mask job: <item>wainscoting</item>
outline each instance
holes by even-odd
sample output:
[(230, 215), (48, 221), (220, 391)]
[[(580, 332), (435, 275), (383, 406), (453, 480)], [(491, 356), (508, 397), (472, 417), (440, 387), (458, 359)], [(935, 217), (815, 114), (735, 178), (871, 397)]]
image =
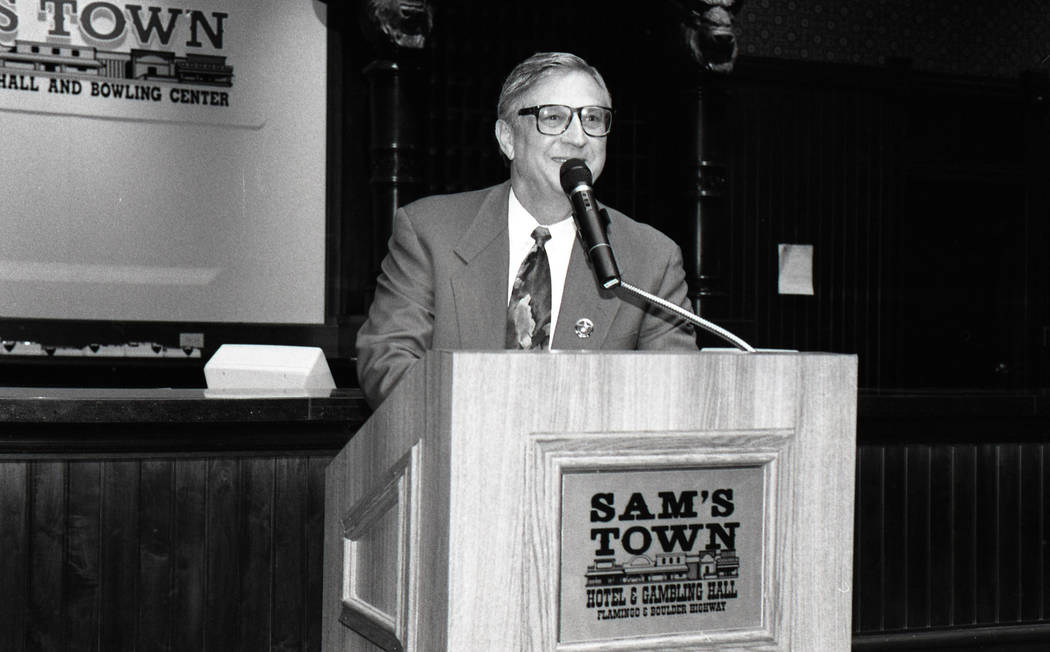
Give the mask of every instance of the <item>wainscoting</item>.
[(201, 390), (0, 390), (0, 646), (6, 652), (69, 650), (265, 651), (319, 650), (325, 466), (363, 420), (364, 406), (359, 393), (324, 399), (215, 399)]
[[(359, 395), (280, 405), (265, 402), (204, 400), (191, 391), (166, 392), (167, 401), (117, 400), (118, 394), (94, 391), (95, 398), (38, 400), (0, 396), (0, 573), (0, 636), (4, 650), (319, 650), (324, 467), (368, 414)], [(1050, 400), (1036, 393), (862, 392), (859, 401), (853, 612), (854, 650), (1040, 650), (1050, 648)]]
[(1050, 445), (1050, 404), (1042, 396), (1007, 394), (941, 394), (864, 395), (860, 403), (855, 536), (853, 627), (856, 649), (903, 649), (943, 645), (958, 649), (1027, 649), (1026, 645), (1050, 646)]
[(323, 472), (327, 456), (280, 456), (210, 459), (192, 456), (182, 459), (152, 459), (0, 462), (0, 519), (3, 523), (0, 577), (6, 598), (0, 603), (0, 628), (6, 650), (299, 650), (318, 649), (323, 507)]

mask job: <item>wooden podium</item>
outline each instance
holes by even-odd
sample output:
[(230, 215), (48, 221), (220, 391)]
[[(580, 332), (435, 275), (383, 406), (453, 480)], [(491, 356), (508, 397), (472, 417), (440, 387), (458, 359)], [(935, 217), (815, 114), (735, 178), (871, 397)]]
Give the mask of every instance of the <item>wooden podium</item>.
[(713, 352), (683, 353), (613, 352), (436, 352), (417, 365), (327, 468), (322, 649), (328, 651), (384, 649), (478, 651), (561, 650), (849, 650), (856, 402), (856, 357), (826, 354)]

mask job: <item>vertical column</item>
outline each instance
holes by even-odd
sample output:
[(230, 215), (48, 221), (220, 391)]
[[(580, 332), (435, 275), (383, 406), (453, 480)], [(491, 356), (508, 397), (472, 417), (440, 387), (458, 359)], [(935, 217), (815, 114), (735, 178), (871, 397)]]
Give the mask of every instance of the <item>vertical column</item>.
[(368, 81), (370, 118), (370, 178), (374, 241), (377, 260), (382, 258), (394, 215), (398, 207), (418, 197), (422, 188), (422, 94), (421, 67), (411, 62), (377, 59), (363, 69)]
[(427, 0), (397, 0), (385, 2), (362, 2), (361, 28), (377, 57), (363, 69), (368, 81), (373, 233), (375, 260), (381, 260), (385, 252), (393, 217), (398, 207), (419, 196), (423, 187), (422, 160), (425, 87), (421, 55), (432, 25), (432, 10)]
[(724, 197), (728, 180), (723, 143), (726, 138), (727, 122), (724, 111), (726, 94), (719, 80), (732, 72), (737, 53), (734, 17), (739, 3), (734, 0), (703, 0), (692, 2), (669, 0), (669, 5), (679, 24), (680, 44), (697, 67), (695, 75), (683, 94), (685, 109), (690, 117), (691, 131), (688, 135), (690, 180), (688, 186), (687, 237), (683, 245), (686, 271), (694, 308), (699, 314), (704, 303), (704, 313), (711, 313), (710, 299), (725, 294), (721, 273), (720, 252), (725, 249), (724, 228), (728, 215)]
[[(688, 217), (688, 239), (684, 244), (686, 269), (695, 311), (699, 312), (703, 305), (707, 314), (723, 312), (711, 304), (726, 293), (722, 278), (722, 251), (726, 248), (725, 224), (729, 216), (725, 198), (728, 181), (724, 145), (726, 138), (726, 122), (724, 114), (726, 95), (710, 75), (700, 74), (698, 86), (687, 92), (692, 129), (689, 141), (690, 183), (687, 190), (691, 213)], [(710, 316), (725, 317), (721, 313)]]

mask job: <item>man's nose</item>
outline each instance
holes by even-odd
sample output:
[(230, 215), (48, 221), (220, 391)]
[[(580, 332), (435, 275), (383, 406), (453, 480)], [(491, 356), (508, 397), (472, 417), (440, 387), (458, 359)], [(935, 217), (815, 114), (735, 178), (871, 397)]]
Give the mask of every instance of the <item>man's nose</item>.
[(582, 146), (587, 143), (588, 136), (584, 131), (578, 115), (574, 114), (570, 117), (570, 122), (567, 129), (563, 134), (563, 138), (574, 145)]

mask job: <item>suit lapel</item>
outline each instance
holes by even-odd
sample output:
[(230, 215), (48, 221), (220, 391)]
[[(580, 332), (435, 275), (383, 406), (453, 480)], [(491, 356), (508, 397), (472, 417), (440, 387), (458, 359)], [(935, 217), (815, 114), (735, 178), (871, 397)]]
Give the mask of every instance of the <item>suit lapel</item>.
[(459, 329), (460, 345), (464, 348), (499, 349), (504, 347), (504, 329), (493, 325), (505, 325), (506, 317), (507, 269), (509, 263), (507, 221), (507, 209), (510, 185), (509, 181), (492, 192), (483, 202), (476, 217), (453, 250), (463, 264), (462, 269), (453, 275), (451, 281)]
[[(619, 301), (612, 292), (599, 288), (578, 237), (574, 243), (569, 263), (554, 340), (551, 348), (566, 350), (600, 348), (605, 340), (614, 317), (619, 307)], [(594, 325), (589, 337), (580, 337), (577, 333), (577, 324), (582, 320), (588, 320)]]

